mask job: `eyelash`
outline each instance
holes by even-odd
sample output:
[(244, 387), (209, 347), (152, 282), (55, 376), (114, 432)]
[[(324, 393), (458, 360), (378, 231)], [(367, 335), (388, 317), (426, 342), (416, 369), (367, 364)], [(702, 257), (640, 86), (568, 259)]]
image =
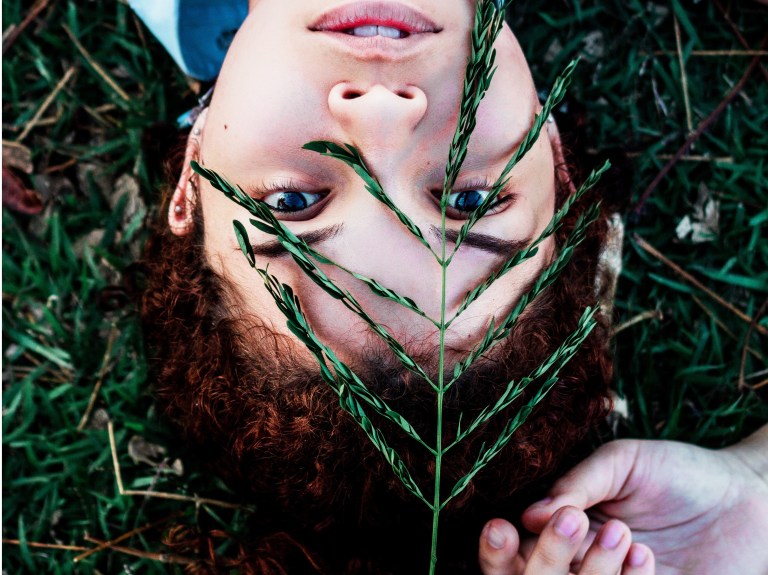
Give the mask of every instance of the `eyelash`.
[[(281, 216), (281, 219), (292, 220), (308, 219), (317, 214), (311, 212), (317, 209), (318, 205), (323, 201), (328, 194), (328, 191), (318, 191), (302, 190), (298, 184), (293, 180), (278, 182), (270, 182), (263, 185), (260, 201), (267, 205), (270, 210)], [(299, 195), (307, 205), (300, 209), (287, 209), (278, 207), (281, 200), (277, 200), (277, 205), (272, 205), (268, 200), (274, 196), (281, 194), (286, 194)], [(311, 199), (307, 196), (315, 196), (314, 200), (310, 204)]]
[[(490, 192), (493, 188), (495, 182), (484, 178), (463, 183), (461, 187), (452, 191), (449, 195), (449, 202), (452, 195), (458, 198), (460, 194), (473, 191), (482, 192)], [(515, 194), (507, 194), (503, 196), (499, 194), (494, 202), (486, 213), (486, 215), (490, 215), (495, 214), (499, 207), (513, 198)], [(450, 219), (466, 219), (466, 216), (472, 211), (468, 210), (462, 210), (454, 207), (449, 204), (447, 214)], [(435, 190), (433, 195), (439, 204), (442, 193), (442, 190)]]
[[(269, 182), (262, 187), (260, 200), (268, 206), (270, 210), (279, 215), (282, 219), (293, 220), (309, 219), (317, 214), (312, 211), (317, 209), (318, 205), (328, 196), (328, 191), (316, 192), (318, 191), (301, 190), (294, 180), (289, 180), (282, 182)], [(474, 191), (478, 192), (489, 193), (495, 182), (482, 178), (464, 183), (459, 189), (454, 189), (449, 195), (449, 203), (451, 197), (460, 198), (461, 194)], [(288, 209), (278, 207), (282, 200), (278, 200), (277, 205), (270, 204), (268, 199), (279, 194), (299, 194), (306, 206), (300, 209)], [(465, 219), (472, 210), (463, 210), (448, 204), (447, 216), (452, 219)], [(515, 194), (508, 194), (504, 196), (498, 196), (486, 215), (495, 214), (499, 207), (513, 198)], [(434, 190), (432, 194), (439, 205), (442, 190)], [(479, 200), (478, 205), (486, 198)], [(307, 196), (316, 196), (311, 199)], [(308, 203), (313, 199), (312, 203)]]

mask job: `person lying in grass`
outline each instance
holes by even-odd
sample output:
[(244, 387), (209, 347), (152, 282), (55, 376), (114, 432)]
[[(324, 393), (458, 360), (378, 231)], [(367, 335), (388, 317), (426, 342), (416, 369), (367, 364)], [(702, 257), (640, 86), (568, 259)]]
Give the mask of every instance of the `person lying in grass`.
[[(258, 506), (253, 542), (243, 557), (244, 573), (424, 573), (430, 516), (406, 490), (355, 423), (340, 410), (337, 397), (321, 379), (316, 362), (288, 328), (270, 296), (242, 254), (231, 223), (250, 216), (191, 171), (192, 160), (223, 174), (265, 205), (296, 234), (319, 251), (356, 272), (380, 279), (434, 317), (439, 304), (440, 268), (390, 211), (365, 191), (359, 178), (345, 165), (301, 148), (308, 141), (325, 140), (354, 144), (396, 205), (424, 230), (433, 246), (441, 240), (439, 200), (449, 146), (455, 127), (474, 14), (473, 2), (424, 0), (407, 5), (390, 2), (339, 4), (302, 0), (251, 1), (249, 13), (227, 53), (210, 105), (196, 117), (181, 163), (177, 165), (178, 183), (165, 198), (166, 215), (145, 250), (149, 281), (141, 311), (154, 365), (154, 387), (165, 412), (219, 473)], [(477, 535), (491, 517), (513, 518), (536, 496), (609, 409), (608, 390), (612, 369), (608, 347), (609, 319), (599, 313), (598, 324), (575, 358), (561, 372), (556, 386), (505, 449), (444, 512), (439, 567), (445, 574), (477, 571)], [(447, 433), (456, 432), (459, 411), (467, 418), (495, 400), (510, 380), (522, 378), (549, 356), (576, 327), (582, 312), (609, 283), (600, 260), (611, 227), (606, 206), (556, 283), (539, 296), (520, 319), (506, 342), (466, 372), (446, 400)], [(448, 281), (449, 306), (454, 312), (462, 297), (511, 255), (532, 243), (575, 189), (554, 122), (548, 122), (495, 204), (458, 251)], [(434, 427), (434, 394), (401, 365), (358, 318), (314, 285), (271, 237), (252, 230), (250, 238), (258, 263), (294, 289), (316, 333), (377, 392), (427, 436)], [(514, 528), (496, 519), (481, 532), (480, 563), (484, 573), (568, 573), (576, 556), (578, 573), (653, 573), (654, 555), (643, 544), (635, 544), (625, 523), (611, 520), (592, 542), (583, 510), (571, 506), (546, 515), (541, 509), (530, 527), (541, 532), (539, 541), (519, 555)], [(496, 44), (498, 70), (481, 106), (466, 162), (449, 197), (447, 236), (453, 242), (462, 222), (478, 207), (541, 109), (527, 63), (512, 32), (506, 26)], [(537, 254), (495, 283), (448, 331), (449, 369), (480, 341), (489, 322), (510, 310), (556, 254), (579, 216), (600, 197), (590, 194), (575, 204), (562, 229), (542, 243)], [(350, 277), (327, 270), (433, 374), (438, 333), (431, 324), (378, 297)], [(506, 419), (499, 417), (449, 455), (442, 472), (454, 481), (464, 475), (481, 444), (497, 436)], [(383, 420), (377, 422), (417, 479), (428, 480), (434, 470), (419, 451)]]

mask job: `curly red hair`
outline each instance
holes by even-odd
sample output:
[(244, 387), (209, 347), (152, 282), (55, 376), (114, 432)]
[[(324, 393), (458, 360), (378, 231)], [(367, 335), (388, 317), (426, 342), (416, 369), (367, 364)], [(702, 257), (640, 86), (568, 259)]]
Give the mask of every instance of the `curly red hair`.
[[(257, 318), (238, 317), (230, 302), (228, 281), (207, 266), (203, 246), (203, 221), (198, 207), (191, 235), (173, 236), (164, 220), (158, 222), (145, 250), (146, 288), (141, 301), (143, 326), (150, 355), (154, 390), (164, 413), (217, 472), (260, 507), (252, 544), (244, 547), (238, 567), (242, 573), (397, 573), (417, 571), (411, 557), (426, 557), (431, 515), (401, 484), (379, 453), (338, 405), (338, 399), (312, 366), (301, 365), (289, 352), (291, 343), (260, 325)], [(559, 381), (506, 448), (445, 511), (440, 564), (450, 573), (475, 572), (476, 536), (485, 520), (507, 513), (510, 518), (542, 486), (539, 480), (555, 471), (609, 409), (608, 386), (612, 374), (607, 319), (599, 316), (599, 323), (576, 356), (561, 372)], [(574, 331), (584, 307), (595, 304), (595, 278), (608, 224), (604, 215), (594, 224), (557, 281), (535, 300), (513, 330), (501, 351), (467, 375), (445, 408), (454, 430), (460, 411), (469, 416), (497, 397), (510, 378), (528, 375)], [(435, 399), (388, 359), (367, 355), (358, 362), (362, 378), (396, 408), (422, 423), (428, 435)], [(448, 486), (465, 474), (483, 442), (498, 436), (507, 419), (503, 413), (450, 453), (442, 473)], [(430, 485), (434, 469), (423, 453), (386, 421), (374, 418), (421, 485)], [(574, 206), (555, 238), (558, 246), (562, 245), (580, 215), (596, 198), (589, 194)], [(560, 177), (556, 203), (560, 206), (571, 189), (565, 177)], [(210, 558), (199, 565), (200, 572), (226, 572), (229, 568), (214, 568)], [(521, 404), (519, 400), (506, 411), (513, 414)], [(168, 193), (159, 213), (164, 214), (170, 197)]]

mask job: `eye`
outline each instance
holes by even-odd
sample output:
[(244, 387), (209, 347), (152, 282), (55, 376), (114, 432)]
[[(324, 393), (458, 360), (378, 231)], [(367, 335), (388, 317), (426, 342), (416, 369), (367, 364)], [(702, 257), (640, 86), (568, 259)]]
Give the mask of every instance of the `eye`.
[(268, 206), (276, 215), (279, 219), (292, 220), (300, 220), (309, 219), (317, 215), (321, 203), (329, 193), (327, 192), (308, 192), (289, 190), (282, 190), (266, 194), (260, 200)]
[[(480, 207), (490, 194), (493, 186), (493, 182), (485, 181), (473, 182), (463, 185), (464, 189), (454, 191), (448, 195), (447, 208), (447, 216), (452, 219), (466, 219), (469, 215)], [(505, 195), (502, 192), (491, 205), (485, 215), (490, 215), (496, 212), (505, 203), (512, 199), (515, 195), (510, 193)], [(432, 193), (439, 204), (441, 195), (441, 191), (437, 190)]]
[(261, 200), (275, 211), (280, 212), (298, 212), (309, 208), (323, 199), (324, 194), (292, 191), (283, 191), (270, 194)]
[(488, 196), (490, 192), (486, 190), (463, 190), (465, 191), (454, 192), (449, 195), (448, 200), (448, 206), (458, 211), (466, 213), (470, 213), (476, 210)]

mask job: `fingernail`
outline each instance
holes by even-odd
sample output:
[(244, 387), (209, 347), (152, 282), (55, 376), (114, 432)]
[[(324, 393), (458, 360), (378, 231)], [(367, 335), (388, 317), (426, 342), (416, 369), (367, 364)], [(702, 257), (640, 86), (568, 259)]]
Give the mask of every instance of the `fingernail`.
[(490, 527), (486, 535), (487, 540), (490, 546), (496, 549), (502, 549), (506, 542), (506, 538), (502, 532), (498, 529), (494, 527)]
[(561, 512), (555, 524), (556, 531), (563, 536), (569, 538), (574, 536), (578, 530), (580, 525), (579, 519), (573, 512)]
[(629, 555), (628, 562), (631, 567), (639, 567), (644, 566), (648, 558), (648, 550), (644, 547), (635, 545), (631, 549)]
[(621, 524), (615, 523), (607, 523), (604, 527), (600, 535), (599, 543), (604, 549), (611, 550), (616, 549), (624, 536), (624, 530)]

